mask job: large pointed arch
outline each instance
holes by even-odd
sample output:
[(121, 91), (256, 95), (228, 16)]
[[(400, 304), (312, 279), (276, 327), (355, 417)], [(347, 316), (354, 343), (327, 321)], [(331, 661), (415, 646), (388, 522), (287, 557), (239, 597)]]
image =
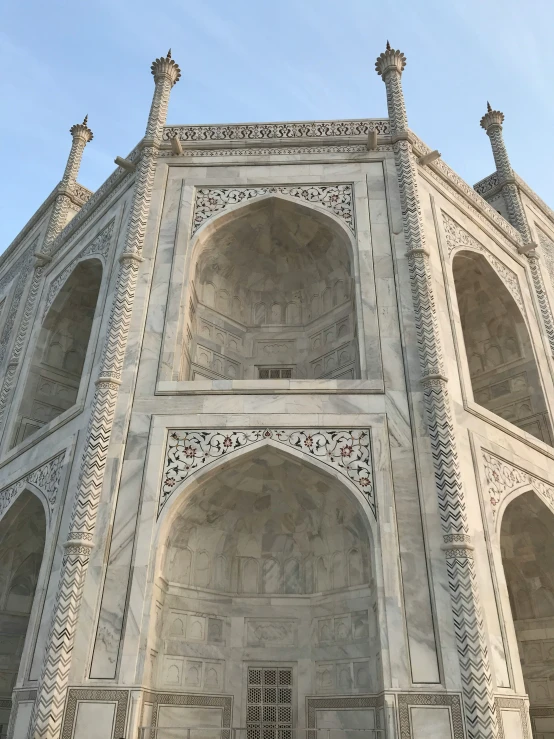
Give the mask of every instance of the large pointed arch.
[(503, 567), (525, 689), (529, 696), (531, 720), (537, 720), (541, 724), (534, 727), (538, 736), (549, 736), (554, 729), (554, 701), (552, 690), (554, 679), (554, 642), (548, 636), (554, 628), (554, 512), (534, 490), (514, 491), (503, 512), (500, 534), (500, 543)]
[(552, 429), (540, 375), (526, 321), (514, 297), (513, 290), (509, 290), (486, 258), (475, 250), (463, 249), (455, 253), (452, 264), (457, 301), (474, 401), (485, 408), (545, 442), (552, 445)]
[(18, 679), (24, 679), (29, 659), (23, 660), (24, 646), (29, 644), (29, 625), (38, 583), (44, 577), (42, 573), (47, 530), (47, 516), (42, 499), (26, 486), (13, 501), (0, 521), (0, 640), (4, 646), (0, 687), (0, 724), (8, 726), (12, 692)]
[(97, 305), (102, 277), (102, 264), (99, 259), (93, 258), (79, 262), (55, 295), (45, 315), (34, 346), (18, 411), (13, 438), (13, 445), (19, 443), (43, 426), (53, 420), (75, 404), (78, 395)]
[[(159, 518), (152, 547), (151, 575), (153, 602), (144, 623), (147, 633), (147, 651), (152, 661), (143, 679), (158, 689), (192, 687), (234, 693), (243, 670), (253, 661), (262, 669), (271, 669), (299, 659), (311, 664), (308, 681), (298, 682), (294, 671), (286, 678), (295, 698), (282, 701), (284, 715), (288, 704), (304, 705), (305, 695), (320, 692), (357, 695), (381, 690), (378, 594), (382, 578), (374, 551), (374, 521), (364, 498), (349, 479), (322, 463), (270, 439), (204, 467), (177, 489)], [(319, 649), (334, 642), (343, 645), (356, 642), (356, 657), (336, 665), (319, 665)], [(246, 694), (240, 710), (242, 721), (254, 722)], [(230, 634), (244, 632), (244, 642), (230, 641)], [(315, 624), (315, 643), (303, 636)], [(194, 643), (194, 658), (187, 656), (189, 643)], [(296, 718), (288, 718), (288, 727), (296, 726)]]
[(191, 276), (183, 311), (183, 346), (176, 375), (180, 379), (276, 379), (359, 378), (359, 365), (353, 256), (353, 235), (340, 218), (323, 208), (282, 195), (271, 194), (252, 199), (216, 215), (204, 223), (191, 242), (188, 258), (188, 272)]

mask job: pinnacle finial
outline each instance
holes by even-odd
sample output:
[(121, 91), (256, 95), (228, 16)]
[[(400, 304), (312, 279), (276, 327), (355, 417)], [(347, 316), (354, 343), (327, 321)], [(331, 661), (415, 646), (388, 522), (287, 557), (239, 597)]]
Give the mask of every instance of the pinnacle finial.
[(488, 132), (489, 128), (493, 131), (495, 126), (499, 126), (501, 127), (504, 120), (504, 115), (501, 111), (495, 110), (491, 106), (489, 101), (487, 101), (487, 113), (480, 119), (480, 124), (483, 129)]
[(87, 143), (93, 139), (93, 133), (88, 126), (88, 113), (84, 118), (82, 123), (76, 124), (70, 128), (70, 132), (72, 136), (77, 137), (84, 138)]
[(406, 56), (400, 51), (392, 48), (389, 41), (387, 39), (386, 50), (377, 58), (375, 68), (378, 74), (384, 77), (391, 71), (395, 70), (401, 74), (406, 65)]
[(164, 78), (169, 80), (172, 86), (180, 79), (180, 69), (177, 63), (172, 59), (171, 52), (171, 48), (167, 51), (167, 55), (157, 59), (151, 64), (151, 71), (156, 81)]

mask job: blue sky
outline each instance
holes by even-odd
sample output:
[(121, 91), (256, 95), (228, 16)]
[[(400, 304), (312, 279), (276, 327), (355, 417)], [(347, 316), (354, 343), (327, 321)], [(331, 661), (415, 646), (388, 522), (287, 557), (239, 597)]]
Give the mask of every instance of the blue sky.
[(551, 42), (554, 14), (553, 0), (399, 0), (389, 3), (360, 0), (195, 0), (166, 0), (162, 3), (143, 0), (91, 0), (87, 3), (28, 0), (21, 2), (10, 1), (0, 9), (0, 54), (4, 73), (0, 82), (2, 108), (0, 140), (3, 170), (0, 187), (0, 251), (6, 248), (61, 177), (70, 145), (69, 128), (87, 113), (95, 139), (87, 146), (79, 179), (82, 184), (95, 190), (114, 170), (113, 157), (126, 154), (143, 135), (153, 87), (150, 62), (171, 47), (183, 74), (172, 94), (167, 123), (204, 123), (326, 119), (386, 116), (384, 85), (374, 71), (374, 60), (388, 40), (407, 55), (408, 65), (403, 78), (410, 126), (430, 147), (440, 149), (444, 159), (471, 184), (494, 170), (488, 139), (478, 124), (488, 101), (506, 114), (505, 135), (513, 167), (547, 203), (554, 207), (554, 46)]

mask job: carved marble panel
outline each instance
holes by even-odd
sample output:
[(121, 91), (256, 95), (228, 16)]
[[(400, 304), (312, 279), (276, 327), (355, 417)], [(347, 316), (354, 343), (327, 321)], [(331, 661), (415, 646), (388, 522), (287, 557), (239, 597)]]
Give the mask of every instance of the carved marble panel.
[(230, 207), (264, 195), (279, 194), (287, 196), (323, 207), (345, 222), (350, 230), (354, 232), (354, 221), (353, 188), (351, 184), (315, 185), (309, 184), (290, 186), (227, 187), (215, 188), (198, 188), (196, 192), (193, 220), (193, 234), (212, 216)]
[(198, 430), (176, 429), (169, 432), (166, 450), (162, 486), (159, 504), (159, 513), (177, 486), (198, 470), (224, 456), (231, 456), (235, 451), (271, 440), (280, 445), (294, 449), (331, 467), (349, 479), (364, 496), (375, 516), (375, 502), (370, 453), (370, 437), (369, 430), (356, 429), (350, 430), (328, 429), (277, 429), (262, 428), (239, 430)]
[(485, 450), (482, 450), (486, 484), (486, 496), (490, 504), (493, 517), (495, 517), (500, 503), (505, 495), (518, 488), (527, 485), (537, 493), (554, 512), (554, 485), (547, 482)]
[(65, 450), (7, 487), (0, 490), (0, 519), (11, 503), (20, 492), (25, 489), (25, 484), (30, 483), (40, 489), (48, 502), (50, 518), (55, 507), (60, 484), (65, 454)]

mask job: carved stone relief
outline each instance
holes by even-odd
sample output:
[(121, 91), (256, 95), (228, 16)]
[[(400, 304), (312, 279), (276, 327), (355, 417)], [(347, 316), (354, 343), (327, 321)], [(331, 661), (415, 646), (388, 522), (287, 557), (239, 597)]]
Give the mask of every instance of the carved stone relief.
[(291, 186), (262, 186), (251, 188), (230, 187), (226, 188), (198, 188), (196, 192), (193, 221), (193, 234), (197, 231), (202, 224), (214, 215), (221, 212), (227, 208), (263, 195), (274, 194), (281, 194), (324, 207), (345, 222), (351, 231), (354, 231), (353, 196), (352, 184), (319, 185), (309, 185)]
[(328, 465), (349, 479), (364, 496), (375, 516), (375, 505), (370, 454), (370, 430), (296, 429), (266, 429), (227, 430), (196, 430), (178, 429), (170, 431), (167, 443), (159, 508), (159, 513), (177, 486), (198, 470), (224, 456), (230, 456), (233, 452), (270, 440), (299, 451)]
[(492, 510), (493, 517), (495, 517), (500, 503), (505, 496), (513, 490), (525, 485), (533, 489), (554, 512), (554, 485), (547, 482), (487, 451), (482, 450), (485, 474), (487, 496)]
[(251, 142), (261, 140), (289, 140), (301, 138), (313, 138), (365, 136), (371, 131), (376, 131), (380, 135), (390, 135), (390, 125), (388, 120), (384, 119), (366, 120), (297, 122), (289, 123), (264, 123), (225, 125), (168, 126), (163, 129), (163, 141), (170, 141), (176, 137), (183, 141), (214, 141), (241, 140)]
[(11, 503), (20, 492), (25, 489), (26, 483), (30, 483), (39, 488), (48, 502), (50, 517), (51, 518), (56, 502), (60, 486), (61, 475), (64, 461), (65, 450), (39, 467), (28, 473), (24, 476), (4, 489), (0, 490), (0, 519)]

